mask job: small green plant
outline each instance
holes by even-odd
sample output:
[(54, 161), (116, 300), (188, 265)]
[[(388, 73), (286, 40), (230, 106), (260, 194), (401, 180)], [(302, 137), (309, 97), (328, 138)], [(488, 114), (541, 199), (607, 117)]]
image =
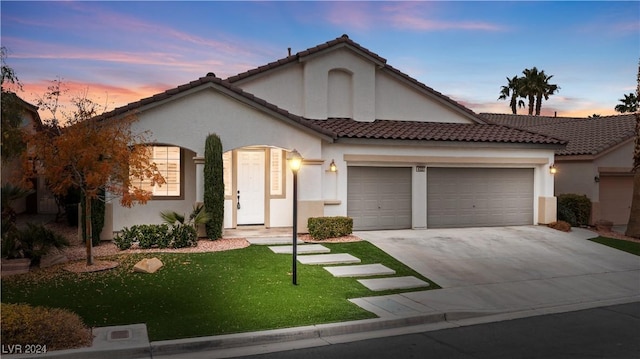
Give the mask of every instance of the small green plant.
[(180, 248), (197, 245), (197, 226), (208, 223), (211, 219), (210, 215), (205, 210), (202, 204), (194, 205), (192, 212), (188, 218), (183, 215), (173, 211), (166, 211), (161, 213), (161, 216), (165, 222), (170, 226), (170, 234), (173, 239), (171, 246), (174, 248)]
[(34, 263), (38, 263), (41, 257), (48, 253), (52, 247), (61, 248), (68, 246), (69, 244), (68, 240), (64, 237), (39, 224), (27, 223), (27, 228), (15, 229), (3, 236), (2, 243), (2, 255), (8, 258), (30, 258)]
[(591, 201), (586, 195), (572, 194), (560, 194), (558, 197), (558, 220), (566, 221), (574, 227), (584, 226), (589, 223), (591, 212)]
[(3, 304), (1, 306), (1, 334), (4, 348), (14, 345), (24, 345), (28, 343), (41, 346), (38, 350), (44, 351), (68, 349), (91, 346), (92, 340), (91, 330), (84, 324), (79, 316), (65, 309), (40, 307), (34, 307), (24, 304)]
[(177, 248), (192, 247), (197, 245), (197, 233), (194, 227), (190, 226), (180, 225), (173, 228), (171, 232), (173, 239), (171, 246), (173, 248)]
[(323, 240), (329, 238), (339, 237), (351, 234), (353, 229), (353, 219), (349, 217), (337, 216), (335, 217), (312, 217), (308, 219), (308, 227), (310, 236), (317, 240)]
[(113, 240), (116, 246), (121, 250), (125, 250), (129, 249), (133, 245), (134, 239), (135, 238), (130, 228), (123, 228), (122, 232), (115, 236)]

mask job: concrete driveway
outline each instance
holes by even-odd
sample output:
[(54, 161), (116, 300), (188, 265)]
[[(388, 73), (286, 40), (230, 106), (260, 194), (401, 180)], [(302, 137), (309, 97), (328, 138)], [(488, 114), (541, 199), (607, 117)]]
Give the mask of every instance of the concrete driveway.
[(585, 239), (596, 237), (596, 233), (582, 229), (574, 229), (569, 234), (541, 226), (519, 226), (517, 227), (377, 231), (357, 232), (356, 235), (370, 242), (431, 280), (439, 284), (444, 289), (354, 300), (358, 305), (383, 317), (416, 315), (435, 312), (445, 313), (483, 311), (508, 312), (575, 305), (590, 307), (612, 303), (635, 301), (640, 300), (640, 257), (593, 242)]
[(539, 226), (520, 226), (516, 227), (415, 230), (358, 232), (358, 236), (369, 241), (423, 275), (433, 280), (444, 288), (519, 281), (640, 269), (640, 261), (639, 257), (586, 240), (598, 236), (593, 232), (582, 229), (574, 229), (570, 234)]

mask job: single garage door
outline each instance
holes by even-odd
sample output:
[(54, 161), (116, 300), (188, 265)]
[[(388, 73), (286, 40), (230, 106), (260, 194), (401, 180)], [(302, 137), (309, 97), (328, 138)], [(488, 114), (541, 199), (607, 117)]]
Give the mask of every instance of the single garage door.
[(411, 227), (411, 193), (412, 189), (411, 178), (411, 168), (369, 167), (361, 167), (349, 166), (348, 171), (348, 190), (347, 215), (353, 219), (355, 230), (405, 229)]
[(533, 169), (460, 168), (427, 168), (427, 228), (481, 227), (486, 226), (527, 225), (533, 224)]
[(605, 219), (612, 221), (615, 225), (627, 224), (629, 219), (633, 189), (633, 176), (624, 176), (602, 175), (600, 177), (599, 190), (601, 218), (597, 218), (594, 220)]

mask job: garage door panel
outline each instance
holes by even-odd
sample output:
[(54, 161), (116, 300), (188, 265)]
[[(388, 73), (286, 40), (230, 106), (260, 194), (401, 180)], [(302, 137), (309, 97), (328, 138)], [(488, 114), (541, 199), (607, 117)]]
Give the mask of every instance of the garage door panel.
[(427, 227), (434, 228), (515, 225), (533, 224), (533, 169), (458, 168), (429, 168), (427, 172)]
[(354, 219), (354, 229), (359, 230), (388, 229), (402, 229), (411, 227), (411, 168), (365, 167), (348, 167), (348, 192), (347, 215)]

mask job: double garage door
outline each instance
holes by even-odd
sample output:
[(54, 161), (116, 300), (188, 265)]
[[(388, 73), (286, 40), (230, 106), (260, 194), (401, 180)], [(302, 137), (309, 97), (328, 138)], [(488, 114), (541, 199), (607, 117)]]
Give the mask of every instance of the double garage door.
[[(533, 223), (533, 169), (508, 168), (504, 169), (488, 168), (427, 168), (426, 208), (427, 228), (449, 228), (518, 225), (528, 225)], [(354, 229), (359, 230), (396, 229), (412, 228), (412, 168), (366, 167), (348, 167), (348, 205), (347, 214), (354, 219)], [(423, 197), (415, 200), (425, 200)]]

